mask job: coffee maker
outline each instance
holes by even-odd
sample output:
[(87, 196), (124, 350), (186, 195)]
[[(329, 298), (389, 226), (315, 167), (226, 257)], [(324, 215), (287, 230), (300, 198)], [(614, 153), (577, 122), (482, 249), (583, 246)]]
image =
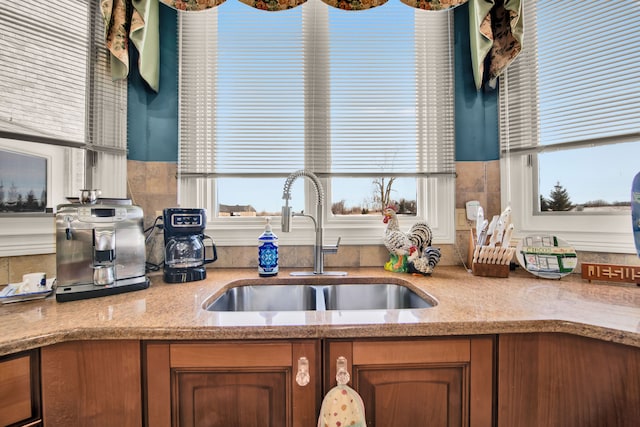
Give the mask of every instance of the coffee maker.
[[(206, 271), (205, 264), (214, 262), (217, 258), (216, 248), (212, 238), (204, 234), (206, 223), (206, 210), (197, 208), (166, 208), (163, 212), (164, 242), (165, 246), (164, 281), (168, 283), (181, 283), (206, 279)], [(212, 246), (212, 257), (207, 259), (204, 241), (209, 240)]]
[(84, 189), (76, 203), (58, 205), (56, 211), (56, 301), (63, 302), (96, 297), (143, 289), (149, 287), (149, 281), (145, 274), (145, 240), (143, 230), (143, 212), (141, 208), (133, 205), (129, 199), (102, 199), (95, 197), (95, 189), (92, 197)]

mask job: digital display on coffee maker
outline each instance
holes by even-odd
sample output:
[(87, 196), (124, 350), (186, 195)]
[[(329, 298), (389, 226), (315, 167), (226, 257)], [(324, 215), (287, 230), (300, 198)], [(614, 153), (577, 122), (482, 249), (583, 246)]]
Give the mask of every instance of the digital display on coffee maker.
[(77, 207), (77, 216), (79, 221), (93, 223), (97, 222), (104, 223), (112, 223), (126, 220), (128, 215), (126, 207), (91, 207), (87, 206), (81, 206)]
[(92, 216), (101, 217), (111, 217), (115, 216), (115, 209), (111, 208), (95, 208), (91, 209)]
[(202, 216), (198, 214), (173, 214), (171, 218), (172, 226), (176, 227), (180, 227), (201, 226), (202, 224)]

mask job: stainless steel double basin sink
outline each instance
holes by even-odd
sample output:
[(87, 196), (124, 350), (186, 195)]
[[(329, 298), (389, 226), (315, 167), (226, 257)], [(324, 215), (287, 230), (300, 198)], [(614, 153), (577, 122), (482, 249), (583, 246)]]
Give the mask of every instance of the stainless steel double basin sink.
[(301, 283), (301, 279), (291, 280), (243, 280), (231, 283), (229, 288), (221, 294), (212, 296), (202, 305), (206, 310), (227, 312), (304, 311), (350, 310), (405, 309), (431, 308), (437, 304), (434, 298), (425, 293), (419, 294), (408, 286), (409, 283), (398, 279), (389, 281), (390, 283), (368, 283), (359, 278), (350, 279), (342, 277), (333, 281), (321, 280), (316, 283)]

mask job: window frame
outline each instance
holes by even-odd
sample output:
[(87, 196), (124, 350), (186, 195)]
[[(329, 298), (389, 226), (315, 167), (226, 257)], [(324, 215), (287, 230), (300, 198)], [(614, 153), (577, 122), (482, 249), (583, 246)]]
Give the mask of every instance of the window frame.
[(51, 253), (55, 252), (55, 239), (52, 233), (53, 217), (49, 210), (54, 208), (56, 201), (61, 201), (71, 188), (80, 188), (78, 182), (73, 182), (72, 178), (82, 174), (83, 170), (78, 170), (78, 163), (72, 161), (74, 149), (64, 147), (0, 138), (0, 149), (17, 153), (42, 157), (47, 160), (47, 213), (31, 213), (1, 214), (0, 219), (0, 256), (13, 256)]
[[(399, 215), (400, 228), (408, 230), (411, 225), (419, 220), (427, 221), (432, 229), (434, 243), (455, 243), (454, 205), (455, 201), (455, 177), (433, 177), (431, 178), (417, 178), (418, 215), (414, 216)], [(329, 244), (342, 237), (342, 244), (355, 245), (375, 245), (382, 244), (386, 226), (382, 221), (382, 216), (371, 215), (367, 217), (343, 215), (334, 215), (325, 206), (323, 219), (325, 243)], [(208, 213), (208, 218), (206, 232), (210, 234), (219, 246), (242, 246), (255, 244), (257, 238), (264, 229), (265, 219), (261, 217), (217, 217)], [(274, 232), (278, 235), (280, 245), (296, 245), (313, 244), (315, 235), (313, 223), (309, 218), (293, 217), (290, 233), (282, 233), (280, 228), (281, 216), (272, 219)], [(196, 206), (203, 207), (209, 212), (216, 212), (215, 181), (200, 177), (199, 183), (188, 190), (183, 190), (179, 196), (180, 206)], [(292, 194), (293, 198), (305, 196), (304, 212), (311, 212), (315, 217), (315, 191), (310, 183), (305, 181), (305, 195)], [(330, 186), (327, 178), (321, 178), (327, 201), (330, 206)], [(285, 178), (281, 180), (284, 187)]]
[(554, 234), (568, 242), (577, 250), (592, 252), (625, 253), (635, 253), (635, 248), (631, 231), (631, 215), (611, 213), (603, 214), (580, 212), (537, 212), (538, 199), (537, 179), (535, 169), (535, 161), (531, 157), (536, 155), (523, 153), (513, 154), (508, 158), (501, 158), (501, 188), (503, 189), (501, 199), (503, 206), (512, 206), (512, 221), (516, 226), (514, 234), (515, 239), (534, 234)]

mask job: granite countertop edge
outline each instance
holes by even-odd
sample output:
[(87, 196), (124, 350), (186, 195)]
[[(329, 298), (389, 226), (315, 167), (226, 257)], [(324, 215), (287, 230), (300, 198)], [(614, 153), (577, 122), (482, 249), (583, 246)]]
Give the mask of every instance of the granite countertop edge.
[[(380, 310), (373, 312), (340, 313), (298, 312), (289, 319), (285, 314), (279, 314), (284, 319), (271, 324), (262, 317), (250, 318), (248, 322), (238, 313), (224, 316), (201, 309), (204, 303), (234, 284), (257, 280), (266, 285), (279, 281), (294, 281), (284, 271), (279, 278), (263, 280), (251, 269), (210, 270), (205, 281), (176, 285), (163, 283), (161, 276), (154, 276), (149, 289), (87, 300), (59, 303), (52, 297), (43, 300), (0, 305), (0, 319), (5, 331), (0, 337), (0, 356), (63, 342), (82, 340), (239, 340), (343, 338), (373, 338), (459, 336), (543, 332), (572, 334), (636, 347), (640, 347), (640, 287), (606, 283), (590, 283), (575, 275), (558, 280), (544, 280), (533, 277), (526, 272), (516, 273), (505, 279), (474, 277), (461, 267), (438, 267), (432, 276), (416, 276), (388, 272), (378, 268), (347, 269), (352, 280), (365, 279), (373, 283), (406, 281), (408, 286), (419, 292), (425, 292), (438, 302), (434, 308), (412, 310), (398, 314), (399, 310)], [(326, 278), (312, 278), (320, 282)]]

